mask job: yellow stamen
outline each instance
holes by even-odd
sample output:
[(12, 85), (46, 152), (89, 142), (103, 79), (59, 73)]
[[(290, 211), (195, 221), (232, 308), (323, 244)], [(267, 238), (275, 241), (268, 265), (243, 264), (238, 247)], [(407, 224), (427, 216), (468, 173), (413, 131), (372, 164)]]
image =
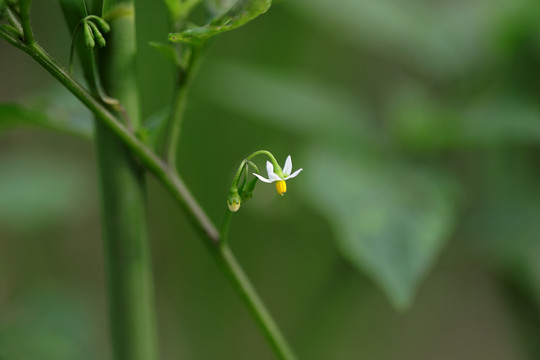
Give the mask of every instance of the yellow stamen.
[(286, 186), (286, 182), (284, 180), (280, 180), (276, 182), (276, 187), (278, 194), (283, 195), (287, 190)]

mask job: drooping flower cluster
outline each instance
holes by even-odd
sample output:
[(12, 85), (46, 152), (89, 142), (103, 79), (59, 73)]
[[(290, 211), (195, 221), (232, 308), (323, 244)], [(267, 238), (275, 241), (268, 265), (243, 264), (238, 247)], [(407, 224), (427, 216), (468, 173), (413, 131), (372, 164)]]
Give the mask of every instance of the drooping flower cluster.
[[(257, 179), (267, 183), (271, 183), (275, 182), (278, 194), (283, 195), (287, 190), (286, 181), (295, 177), (304, 169), (299, 169), (292, 173), (292, 160), (290, 154), (286, 159), (283, 170), (278, 164), (273, 155), (269, 151), (261, 150), (252, 154), (242, 162), (234, 179), (232, 184), (227, 202), (230, 211), (235, 212), (239, 210), (241, 204), (251, 198)], [(265, 155), (269, 157), (271, 161), (267, 161), (266, 166), (268, 178), (261, 176), (257, 167), (250, 159), (258, 155)], [(257, 172), (251, 173), (257, 178), (247, 181), (248, 174), (248, 170), (250, 166)]]

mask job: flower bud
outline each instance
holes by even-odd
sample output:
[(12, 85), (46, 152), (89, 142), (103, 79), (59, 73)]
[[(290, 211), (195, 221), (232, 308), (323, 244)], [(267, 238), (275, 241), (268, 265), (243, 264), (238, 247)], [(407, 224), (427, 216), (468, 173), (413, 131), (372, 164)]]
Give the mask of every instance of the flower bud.
[(227, 200), (227, 204), (231, 212), (235, 212), (239, 210), (242, 201), (237, 189), (238, 188), (232, 188), (230, 192), (229, 196)]
[(95, 44), (94, 36), (91, 29), (89, 24), (85, 21), (83, 24), (84, 38), (86, 46), (92, 48), (96, 45)]
[(241, 197), (243, 202), (245, 202), (250, 199), (253, 195), (254, 190), (255, 186), (257, 183), (257, 178), (254, 178), (245, 185), (241, 192)]
[(108, 33), (110, 31), (110, 27), (108, 23), (104, 20), (102, 18), (96, 17), (95, 16), (94, 20), (104, 33)]
[(91, 29), (92, 29), (94, 37), (97, 41), (101, 48), (106, 46), (106, 42), (103, 36), (97, 27), (92, 21), (89, 21), (87, 22)]

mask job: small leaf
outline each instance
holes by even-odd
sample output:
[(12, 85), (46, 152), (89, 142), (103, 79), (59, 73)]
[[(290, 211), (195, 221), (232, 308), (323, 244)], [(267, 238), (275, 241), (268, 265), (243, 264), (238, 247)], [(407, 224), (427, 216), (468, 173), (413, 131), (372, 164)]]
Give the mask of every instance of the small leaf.
[(180, 66), (180, 59), (178, 53), (174, 47), (173, 45), (156, 42), (150, 42), (149, 45), (151, 46), (161, 53), (169, 62), (175, 66)]
[(178, 33), (173, 33), (169, 34), (169, 40), (175, 42), (180, 42), (198, 46), (202, 45), (206, 41), (210, 38), (221, 33), (235, 29), (263, 14), (271, 7), (271, 0), (239, 0), (231, 9), (222, 15), (215, 18), (207, 25), (200, 27), (193, 27)]
[(17, 104), (0, 104), (0, 131), (16, 127), (31, 126), (54, 130), (65, 133), (82, 137), (87, 139), (91, 139), (91, 124), (78, 122), (77, 119), (70, 118), (64, 119), (60, 117), (50, 116), (44, 112), (27, 108)]
[(139, 137), (142, 141), (149, 145), (155, 150), (156, 150), (159, 145), (160, 137), (163, 132), (165, 124), (169, 116), (170, 108), (166, 107), (155, 113), (150, 116), (144, 123), (144, 127), (140, 130)]
[(342, 254), (360, 269), (367, 272), (383, 289), (397, 308), (402, 309), (410, 304), (421, 280), (426, 274), (448, 237), (452, 226), (455, 211), (450, 184), (447, 180), (425, 169), (387, 161), (381, 162), (360, 158), (352, 159), (340, 154), (324, 151), (319, 148), (310, 152), (305, 163), (305, 188), (312, 202), (328, 219), (333, 225)]

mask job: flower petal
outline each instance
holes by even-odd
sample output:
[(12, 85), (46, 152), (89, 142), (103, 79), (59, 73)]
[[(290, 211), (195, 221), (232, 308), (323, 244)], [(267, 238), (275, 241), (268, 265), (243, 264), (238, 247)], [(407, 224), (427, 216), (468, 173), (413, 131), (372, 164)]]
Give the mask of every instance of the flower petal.
[(292, 168), (292, 163), (291, 156), (289, 155), (286, 160), (283, 170), (283, 174), (286, 176), (288, 176), (291, 174)]
[(269, 180), (270, 179), (272, 179), (272, 174), (274, 174), (273, 168), (274, 170), (273, 164), (269, 161), (266, 162), (266, 167)]
[(271, 162), (267, 161), (267, 169), (268, 177), (272, 182), (282, 180), (277, 174), (275, 174), (273, 170), (274, 168), (273, 164)]
[(272, 181), (278, 181), (283, 180), (280, 176), (275, 173), (273, 173), (270, 175), (270, 179), (272, 179)]
[(272, 183), (273, 181), (269, 179), (267, 179), (258, 174), (254, 173), (252, 174), (254, 175), (262, 181), (266, 183)]
[(301, 168), (299, 169), (289, 176), (287, 177), (287, 181), (288, 180), (297, 176), (303, 169)]

